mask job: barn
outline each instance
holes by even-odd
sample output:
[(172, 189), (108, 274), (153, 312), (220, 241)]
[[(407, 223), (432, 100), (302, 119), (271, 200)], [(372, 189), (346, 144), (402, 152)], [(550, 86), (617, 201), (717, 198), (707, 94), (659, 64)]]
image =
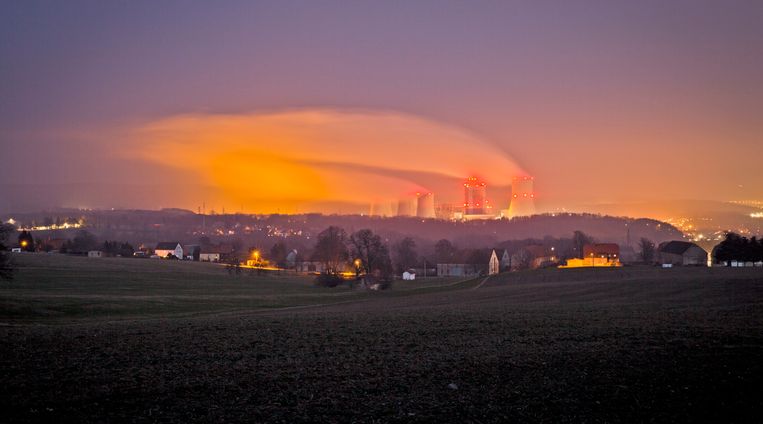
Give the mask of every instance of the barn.
[(693, 243), (684, 241), (670, 241), (661, 243), (658, 247), (657, 252), (657, 259), (660, 264), (665, 264), (689, 266), (707, 266), (708, 254), (704, 249)]

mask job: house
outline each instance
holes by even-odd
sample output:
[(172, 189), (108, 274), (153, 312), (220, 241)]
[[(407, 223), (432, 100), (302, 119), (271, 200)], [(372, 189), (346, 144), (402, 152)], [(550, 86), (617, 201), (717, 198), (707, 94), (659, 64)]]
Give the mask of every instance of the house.
[(205, 249), (201, 249), (199, 255), (199, 261), (204, 262), (219, 262), (221, 259), (221, 253), (219, 249), (213, 248), (209, 248)]
[(403, 271), (402, 278), (404, 280), (415, 280), (416, 276), (416, 274), (414, 270), (408, 270), (404, 272)]
[(704, 249), (693, 243), (684, 241), (669, 241), (660, 243), (657, 250), (657, 259), (658, 263), (663, 264), (690, 266), (707, 266), (708, 254)]
[(503, 249), (503, 252), (500, 261), (500, 270), (503, 271), (509, 271), (511, 267), (511, 256), (508, 251), (509, 250)]
[(287, 255), (286, 260), (287, 268), (294, 268), (296, 265), (298, 257), (298, 252), (295, 248)]
[(182, 260), (183, 256), (183, 248), (179, 242), (161, 242), (156, 245), (155, 251), (155, 255), (161, 258), (166, 258), (171, 255)]
[(88, 257), (93, 258), (98, 258), (103, 257), (103, 252), (98, 250), (90, 250), (92, 251), (88, 251)]
[(612, 243), (596, 243), (583, 245), (583, 258), (574, 258), (566, 260), (566, 265), (559, 266), (559, 268), (596, 267), (619, 267), (623, 265), (620, 262), (620, 252), (619, 245)]
[(491, 254), (488, 266), (488, 275), (495, 275), (499, 273), (500, 271), (500, 261), (497, 254), (495, 249), (493, 249), (491, 253)]
[(478, 275), (481, 267), (475, 264), (469, 264), (462, 263), (458, 264), (437, 264), (437, 277), (449, 276), (453, 276), (460, 277)]

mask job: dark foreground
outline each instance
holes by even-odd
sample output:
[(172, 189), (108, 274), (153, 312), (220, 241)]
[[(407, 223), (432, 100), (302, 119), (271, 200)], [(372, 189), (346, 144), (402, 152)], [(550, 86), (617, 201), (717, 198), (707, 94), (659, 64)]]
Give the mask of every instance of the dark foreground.
[(342, 305), (185, 318), (44, 324), (10, 323), (0, 329), (0, 408), (4, 422), (59, 421), (96, 422), (110, 421), (323, 422), (666, 422), (671, 421), (754, 422), (763, 417), (763, 279), (760, 275), (712, 269), (662, 274), (602, 270), (610, 274), (529, 274), (497, 277), (480, 287), (405, 296), (385, 296)]

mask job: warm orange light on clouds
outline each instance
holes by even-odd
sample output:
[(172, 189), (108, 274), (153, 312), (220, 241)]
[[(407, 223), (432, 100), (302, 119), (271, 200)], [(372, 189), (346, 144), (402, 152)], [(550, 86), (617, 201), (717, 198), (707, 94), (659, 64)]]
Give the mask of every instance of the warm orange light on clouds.
[(366, 205), (381, 199), (397, 199), (406, 194), (421, 190), (457, 190), (451, 186), (453, 181), (475, 173), (491, 184), (505, 185), (513, 175), (524, 172), (508, 155), (488, 142), (463, 130), (419, 117), (391, 112), (304, 109), (280, 112), (243, 114), (197, 114), (173, 116), (146, 124), (132, 133), (126, 155), (182, 171), (189, 183), (210, 186), (219, 190), (223, 202), (255, 212), (310, 210), (310, 204), (338, 202)]

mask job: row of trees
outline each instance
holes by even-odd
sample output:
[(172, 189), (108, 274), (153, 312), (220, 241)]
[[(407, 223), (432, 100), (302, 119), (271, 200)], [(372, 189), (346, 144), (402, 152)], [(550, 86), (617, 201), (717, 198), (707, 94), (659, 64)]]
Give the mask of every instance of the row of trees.
[(393, 272), (393, 267), (388, 248), (379, 235), (368, 229), (363, 229), (349, 235), (342, 228), (331, 226), (318, 234), (313, 254), (311, 260), (320, 262), (324, 265), (325, 273), (331, 275), (338, 275), (346, 269), (348, 264), (352, 264), (358, 272), (387, 281), (391, 279)]
[(715, 260), (720, 262), (733, 261), (756, 262), (763, 261), (763, 239), (759, 240), (754, 236), (749, 239), (738, 234), (731, 232), (726, 235), (724, 240), (714, 249)]

